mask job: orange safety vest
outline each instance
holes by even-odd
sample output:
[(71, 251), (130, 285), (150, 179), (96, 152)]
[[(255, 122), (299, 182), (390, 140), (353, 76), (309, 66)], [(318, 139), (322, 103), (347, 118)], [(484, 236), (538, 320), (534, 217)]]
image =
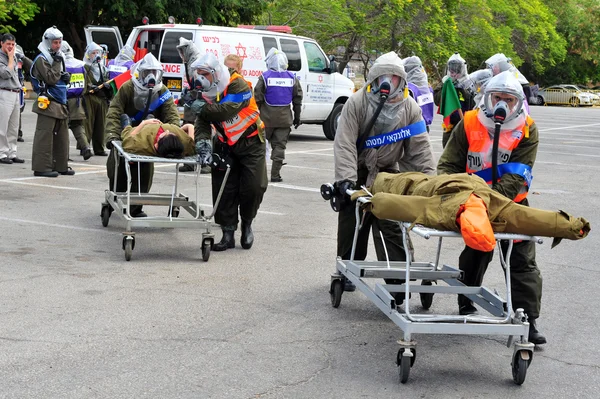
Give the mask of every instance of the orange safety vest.
[[(218, 103), (229, 102), (240, 102), (249, 101), (249, 105), (242, 109), (237, 115), (230, 119), (220, 123), (222, 131), (226, 137), (228, 145), (234, 145), (243, 135), (246, 131), (254, 126), (254, 131), (250, 132), (246, 137), (251, 137), (259, 134), (257, 123), (259, 119), (259, 110), (251, 91), (229, 95), (227, 93), (229, 86), (235, 79), (240, 79), (244, 80), (242, 76), (235, 72), (231, 75), (229, 83), (223, 94), (223, 98)], [(225, 140), (220, 133), (218, 136), (220, 141), (224, 142)]]
[[(493, 139), (488, 132), (487, 127), (480, 122), (477, 115), (480, 110), (472, 110), (464, 113), (464, 127), (467, 139), (469, 144), (467, 157), (466, 172), (470, 174), (492, 168), (492, 159)], [(533, 123), (533, 119), (528, 115), (524, 124), (511, 131), (501, 132), (498, 148), (498, 165), (505, 164), (509, 162), (512, 151), (517, 147), (524, 137), (529, 136), (529, 128)], [(527, 197), (529, 187), (526, 181), (513, 201), (520, 202)], [(492, 184), (491, 180), (486, 182), (491, 186)], [(500, 178), (501, 174), (497, 177)]]

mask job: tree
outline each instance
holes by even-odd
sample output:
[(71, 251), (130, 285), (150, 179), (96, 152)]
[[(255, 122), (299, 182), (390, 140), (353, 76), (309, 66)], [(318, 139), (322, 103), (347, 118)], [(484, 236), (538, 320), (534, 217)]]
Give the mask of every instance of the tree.
[[(34, 16), (39, 10), (36, 4), (35, 4), (29, 0), (0, 0), (0, 33), (16, 32), (16, 28), (11, 25), (11, 24), (18, 21), (23, 25), (25, 25), (34, 18)], [(3, 23), (8, 22), (7, 25)]]

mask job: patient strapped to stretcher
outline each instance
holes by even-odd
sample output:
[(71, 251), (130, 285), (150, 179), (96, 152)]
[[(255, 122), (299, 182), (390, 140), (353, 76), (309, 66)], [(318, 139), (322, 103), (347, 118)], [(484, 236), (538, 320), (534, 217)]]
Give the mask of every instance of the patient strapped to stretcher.
[[(573, 217), (563, 211), (556, 212), (536, 209), (517, 204), (489, 187), (484, 180), (475, 175), (459, 174), (432, 176), (417, 172), (393, 174), (383, 172), (378, 174), (372, 186), (369, 190), (373, 195), (367, 207), (378, 219), (389, 219), (413, 223), (440, 230), (447, 230), (461, 232), (466, 244), (475, 249), (488, 252), (494, 249), (495, 242), (494, 233), (508, 233), (554, 237), (553, 247), (559, 243), (562, 238), (576, 240), (586, 237), (590, 230), (590, 224), (586, 219)], [(352, 196), (352, 200), (369, 194), (361, 189)]]
[(163, 123), (156, 119), (145, 120), (136, 127), (127, 126), (121, 133), (123, 151), (139, 155), (156, 156), (164, 158), (181, 158), (195, 154), (194, 135), (194, 128), (192, 124), (187, 124), (180, 127), (176, 125)]

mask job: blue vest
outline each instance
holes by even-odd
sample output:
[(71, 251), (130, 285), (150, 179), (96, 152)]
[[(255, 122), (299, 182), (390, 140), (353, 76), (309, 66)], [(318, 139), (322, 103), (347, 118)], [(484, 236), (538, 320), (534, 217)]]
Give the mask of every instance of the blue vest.
[(134, 63), (133, 61), (129, 61), (122, 65), (117, 65), (115, 64), (115, 60), (113, 59), (108, 62), (108, 67), (107, 67), (109, 74), (109, 79), (113, 79), (123, 73), (130, 69), (130, 68)]
[(34, 60), (30, 72), (32, 86), (34, 90), (38, 95), (44, 93), (51, 97), (54, 100), (61, 104), (66, 105), (67, 103), (67, 86), (64, 82), (60, 81), (53, 85), (49, 85), (42, 81), (41, 83), (34, 75), (33, 70), (37, 59), (41, 57), (45, 59), (45, 57), (43, 54), (39, 54)]
[(280, 72), (269, 70), (262, 73), (266, 89), (265, 94), (265, 100), (268, 105), (273, 106), (288, 106), (292, 103), (293, 95), (293, 89), (295, 81), (295, 77), (291, 72), (287, 71)]
[(83, 66), (77, 67), (71, 67), (67, 66), (67, 70), (71, 75), (71, 79), (70, 83), (67, 88), (67, 98), (72, 98), (79, 97), (83, 94), (84, 88), (84, 82), (85, 70)]
[(433, 92), (430, 86), (427, 92), (421, 94), (421, 90), (417, 86), (412, 83), (407, 84), (409, 90), (413, 93), (413, 97), (422, 110), (423, 118), (428, 126), (432, 124), (434, 113), (434, 107)]

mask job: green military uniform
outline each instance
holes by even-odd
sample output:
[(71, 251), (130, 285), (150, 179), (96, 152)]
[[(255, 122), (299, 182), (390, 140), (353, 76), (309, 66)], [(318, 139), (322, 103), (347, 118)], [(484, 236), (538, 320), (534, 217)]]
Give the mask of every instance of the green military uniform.
[(85, 71), (85, 83), (84, 99), (87, 112), (87, 118), (85, 123), (86, 127), (87, 140), (92, 143), (93, 149), (95, 155), (101, 155), (105, 153), (104, 147), (105, 137), (104, 127), (109, 103), (112, 96), (112, 90), (110, 86), (105, 87), (90, 94), (90, 92), (94, 86), (98, 86), (108, 80), (108, 73), (105, 69), (105, 75), (99, 80), (95, 79), (94, 75), (91, 68), (97, 68), (98, 64), (89, 65), (84, 65)]
[[(246, 137), (257, 129), (256, 123), (246, 130), (237, 142), (231, 146), (215, 137), (213, 141), (213, 152), (230, 158), (231, 164), (231, 170), (218, 207), (215, 214), (215, 222), (221, 226), (223, 230), (237, 230), (238, 221), (238, 209), (242, 220), (251, 221), (255, 218), (268, 185), (265, 159), (266, 147), (258, 135)], [(197, 116), (195, 124), (195, 140), (211, 140), (211, 125), (214, 125), (219, 135), (224, 138), (224, 132), (222, 126), (219, 122), (235, 118), (241, 110), (249, 105), (250, 99), (242, 102), (228, 102), (206, 104)], [(226, 90), (228, 94), (234, 95), (247, 92), (251, 89), (242, 77), (231, 80)], [(216, 203), (217, 196), (225, 176), (225, 171), (213, 169), (211, 173), (212, 177), (212, 189), (213, 203)]]
[[(134, 87), (131, 80), (126, 82), (122, 85), (110, 104), (106, 118), (105, 136), (107, 143), (114, 140), (121, 140), (121, 134), (123, 130), (121, 126), (120, 118), (122, 114), (126, 114), (133, 118), (139, 111), (134, 107)], [(155, 118), (165, 123), (179, 125), (179, 116), (176, 105), (175, 106), (172, 97), (167, 100), (159, 107), (152, 112)], [(154, 167), (152, 163), (143, 163), (139, 165), (140, 169), (140, 184), (139, 191), (146, 194), (150, 190), (152, 183)], [(107, 174), (109, 178), (109, 189), (114, 190), (115, 166), (115, 155), (112, 150), (107, 160)], [(117, 177), (117, 192), (125, 192), (127, 188), (127, 178), (124, 164), (120, 162)], [(138, 191), (138, 179), (132, 179), (131, 191)], [(137, 176), (137, 172), (138, 164), (131, 165), (132, 176)], [(133, 209), (139, 210), (142, 206), (132, 207), (132, 215), (137, 212)], [(167, 91), (167, 87), (161, 86), (161, 94)]]
[(294, 79), (292, 98), (293, 117), (292, 112), (289, 106), (272, 106), (266, 103), (265, 97), (267, 88), (265, 84), (262, 74), (258, 80), (254, 92), (255, 99), (260, 111), (261, 119), (264, 123), (265, 127), (266, 138), (272, 146), (271, 157), (272, 162), (271, 173), (271, 179), (279, 180), (281, 178), (280, 173), (285, 157), (285, 152), (292, 125), (294, 120), (299, 122), (302, 106), (303, 93), (299, 79)]
[[(473, 98), (467, 91), (462, 88), (455, 88), (456, 92), (458, 96), (463, 114), (473, 109), (476, 105)], [(453, 129), (461, 119), (458, 111), (456, 111), (450, 115), (450, 124), (447, 126), (443, 125), (442, 146), (444, 149), (449, 139)], [(442, 86), (440, 86), (434, 90), (434, 100), (435, 104), (439, 106), (441, 101)]]
[(84, 122), (86, 118), (85, 110), (83, 106), (83, 99), (79, 97), (77, 98), (69, 98), (68, 101), (69, 119), (68, 126), (76, 140), (77, 144), (77, 149), (84, 150), (90, 146), (85, 131)]
[(155, 148), (156, 136), (161, 128), (174, 134), (179, 138), (184, 146), (183, 156), (190, 156), (195, 154), (195, 147), (194, 140), (182, 129), (178, 125), (168, 124), (150, 124), (142, 127), (136, 135), (132, 134), (134, 128), (130, 126), (125, 128), (122, 132), (122, 147), (126, 152), (141, 155), (158, 156)]
[[(51, 172), (53, 171), (64, 172), (68, 171), (69, 140), (67, 123), (68, 113), (67, 105), (60, 103), (49, 97), (50, 103), (46, 109), (40, 109), (37, 102), (34, 102), (32, 111), (38, 115), (35, 132), (32, 153), (32, 170), (35, 172)], [(42, 56), (39, 56), (34, 63), (32, 71), (33, 76), (41, 82), (51, 86), (57, 84), (60, 80), (61, 74), (63, 70), (62, 62), (54, 61), (52, 65)]]
[[(535, 260), (535, 242), (527, 241), (514, 244), (510, 260), (511, 266), (512, 303), (514, 308), (523, 308), (530, 318), (537, 319), (540, 313), (542, 292), (542, 277)], [(453, 130), (438, 164), (438, 174), (464, 173), (466, 169), (469, 144), (464, 126), (464, 121), (460, 121)], [(464, 271), (462, 282), (469, 286), (477, 286), (481, 285), (486, 269), (493, 256), (493, 252), (485, 253), (466, 247), (459, 259), (459, 268)], [(534, 122), (529, 128), (529, 134), (525, 136), (511, 154), (508, 162), (522, 163), (532, 168), (535, 161), (539, 141), (537, 128)], [(524, 183), (523, 177), (515, 174), (504, 174), (499, 182), (493, 184), (493, 189), (511, 200), (516, 197)], [(467, 304), (467, 298), (460, 296), (459, 301), (460, 306)], [(508, 243), (503, 241), (500, 246), (506, 253)], [(527, 198), (520, 203), (528, 207)]]

